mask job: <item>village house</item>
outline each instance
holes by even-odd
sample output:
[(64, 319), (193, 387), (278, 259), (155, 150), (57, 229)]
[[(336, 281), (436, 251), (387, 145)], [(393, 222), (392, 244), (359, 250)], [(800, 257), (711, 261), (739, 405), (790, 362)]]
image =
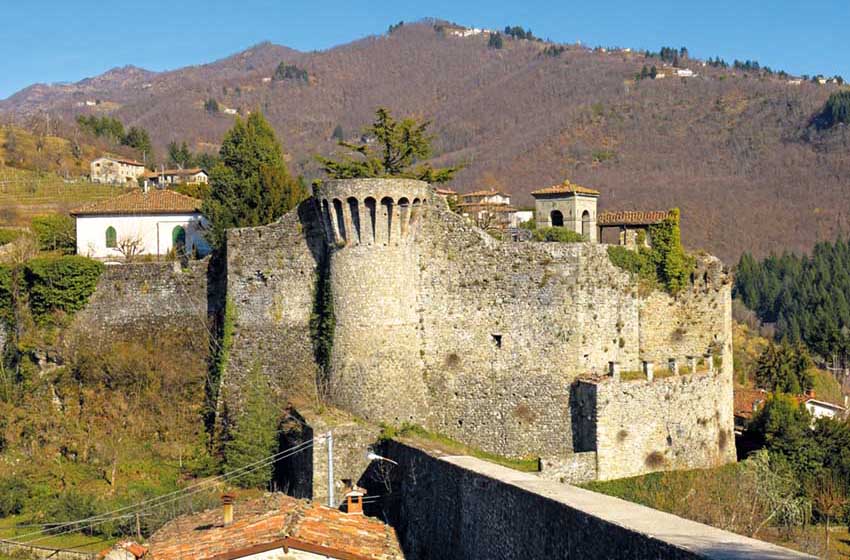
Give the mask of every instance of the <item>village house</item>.
[(519, 226), (516, 215), (518, 210), (510, 204), (511, 200), (510, 195), (500, 191), (491, 189), (471, 192), (458, 195), (460, 201), (457, 205), (457, 209), (460, 214), (472, 220), (480, 227), (491, 230), (505, 230)]
[(91, 203), (71, 211), (76, 223), (77, 254), (102, 259), (129, 257), (140, 255), (166, 255), (173, 251), (185, 254), (205, 254), (209, 252), (209, 247), (204, 238), (205, 221), (200, 210), (201, 201), (170, 190), (164, 190), (143, 188), (111, 199)]
[(164, 187), (168, 185), (183, 184), (207, 184), (209, 180), (208, 172), (201, 168), (177, 169), (164, 169), (157, 171), (150, 171), (145, 173), (143, 177), (144, 181), (152, 186)]
[(145, 164), (131, 159), (103, 156), (92, 161), (90, 167), (90, 176), (93, 183), (119, 184), (133, 182), (138, 182), (141, 177), (145, 174)]
[(846, 405), (847, 397), (845, 397), (845, 406), (843, 406), (817, 399), (814, 390), (810, 390), (801, 399), (803, 404), (812, 417), (813, 422), (821, 418), (829, 418), (840, 419), (845, 417), (847, 412)]
[(132, 557), (123, 554), (132, 544), (122, 543), (104, 554), (107, 560), (182, 560), (243, 559), (260, 560), (283, 559), (316, 560), (327, 558), (345, 560), (392, 560), (404, 558), (394, 530), (377, 519), (364, 516), (359, 505), (345, 512), (305, 500), (301, 500), (281, 494), (275, 494), (244, 502), (234, 502), (233, 496), (222, 496), (222, 507), (174, 519), (152, 535), (146, 547), (134, 546)]

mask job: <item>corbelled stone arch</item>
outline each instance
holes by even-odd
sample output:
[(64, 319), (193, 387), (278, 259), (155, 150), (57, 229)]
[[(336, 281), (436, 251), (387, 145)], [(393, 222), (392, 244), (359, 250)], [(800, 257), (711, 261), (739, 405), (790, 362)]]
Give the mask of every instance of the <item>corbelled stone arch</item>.
[(395, 224), (394, 215), (395, 207), (394, 200), (388, 196), (384, 196), (380, 202), (380, 213), (377, 220), (378, 228), (378, 241), (388, 246), (394, 240), (393, 229)]
[(364, 199), (365, 215), (362, 239), (366, 244), (371, 244), (376, 242), (376, 231), (377, 205), (376, 198), (369, 196)]
[(405, 239), (408, 235), (410, 216), (410, 203), (408, 197), (403, 197), (399, 199), (398, 204), (399, 211), (398, 212), (400, 237)]
[(423, 208), (422, 207), (422, 201), (418, 198), (414, 198), (411, 206), (410, 221), (410, 235), (415, 236), (417, 232)]
[(326, 238), (329, 244), (335, 243), (337, 235), (332, 214), (331, 213), (330, 205), (327, 199), (322, 199), (321, 203), (322, 209), (321, 211), (323, 224), (326, 234)]
[(334, 198), (332, 202), (333, 213), (335, 218), (334, 225), (335, 225), (338, 236), (335, 240), (338, 243), (345, 243), (348, 238), (348, 232), (346, 228), (343, 206), (342, 201), (336, 198)]
[(346, 218), (348, 229), (350, 232), (350, 243), (359, 244), (362, 242), (362, 232), (360, 210), (360, 205), (358, 199), (352, 196), (347, 199)]

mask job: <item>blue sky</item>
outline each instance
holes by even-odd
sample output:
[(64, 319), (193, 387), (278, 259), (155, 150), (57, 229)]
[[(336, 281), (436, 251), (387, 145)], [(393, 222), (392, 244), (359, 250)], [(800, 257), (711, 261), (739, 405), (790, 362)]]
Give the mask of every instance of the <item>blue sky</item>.
[(585, 44), (657, 49), (662, 45), (687, 46), (692, 56), (754, 59), (767, 66), (798, 74), (840, 74), (850, 79), (850, 3), (846, 0), (803, 0), (687, 2), (612, 0), (606, 2), (530, 1), (449, 1), (321, 0), (310, 2), (275, 0), (241, 0), (237, 3), (214, 0), (151, 0), (134, 2), (81, 0), (0, 0), (0, 100), (34, 82), (74, 81), (129, 63), (156, 71), (212, 61), (266, 40), (303, 50), (324, 49), (371, 34), (384, 32), (390, 23), (436, 16), (470, 26), (501, 28), (508, 24), (529, 27), (538, 36), (564, 42), (580, 40)]

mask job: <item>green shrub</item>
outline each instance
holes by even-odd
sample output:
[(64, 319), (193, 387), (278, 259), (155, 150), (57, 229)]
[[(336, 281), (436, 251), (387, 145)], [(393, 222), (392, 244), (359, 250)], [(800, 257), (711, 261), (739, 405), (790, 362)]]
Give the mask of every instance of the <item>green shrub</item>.
[(60, 251), (65, 254), (73, 254), (76, 248), (75, 225), (74, 219), (67, 215), (61, 214), (52, 214), (54, 215), (38, 216), (33, 218), (31, 226), (39, 245), (39, 249), (43, 251)]
[(14, 241), (20, 237), (24, 233), (20, 230), (8, 229), (0, 229), (0, 246), (5, 245)]
[(11, 323), (14, 317), (13, 296), (13, 279), (12, 268), (4, 265), (0, 265), (0, 321)]
[(686, 254), (681, 244), (679, 222), (680, 218), (679, 209), (672, 209), (665, 221), (650, 226), (649, 230), (652, 243), (651, 249), (642, 246), (646, 236), (638, 235), (639, 245), (638, 250), (631, 250), (621, 246), (609, 247), (608, 254), (612, 264), (648, 280), (656, 280), (672, 294), (676, 294), (689, 284), (691, 272), (695, 269), (696, 260), (693, 256)]
[(83, 308), (94, 291), (99, 277), (104, 267), (102, 263), (82, 256), (39, 257), (28, 261), (24, 268), (24, 279), (29, 297), (30, 308), (36, 320), (43, 322), (50, 312), (57, 311), (72, 313)]
[(608, 253), (610, 261), (615, 265), (629, 272), (645, 278), (650, 278), (654, 277), (654, 269), (648, 257), (648, 251), (638, 251), (629, 249), (623, 246), (608, 246)]
[(831, 94), (824, 106), (820, 116), (823, 123), (824, 127), (828, 128), (840, 123), (846, 124), (850, 124), (850, 90), (843, 90)]
[(30, 490), (26, 483), (19, 477), (7, 477), (0, 480), (0, 496), (3, 496), (0, 500), (0, 517), (5, 517), (20, 514), (30, 497)]
[(586, 241), (586, 238), (580, 234), (564, 227), (547, 227), (533, 230), (532, 236), (535, 241), (551, 242), (572, 243)]

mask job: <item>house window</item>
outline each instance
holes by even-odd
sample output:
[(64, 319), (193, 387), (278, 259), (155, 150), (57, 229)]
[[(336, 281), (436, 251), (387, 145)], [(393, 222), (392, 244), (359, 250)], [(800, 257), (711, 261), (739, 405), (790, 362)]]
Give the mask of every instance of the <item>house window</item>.
[(590, 214), (586, 209), (582, 215), (582, 234), (586, 239), (590, 239), (590, 232), (591, 234), (590, 227), (591, 223), (590, 222)]
[(176, 253), (181, 253), (185, 251), (186, 239), (186, 233), (183, 227), (178, 225), (173, 229), (172, 234), (172, 244), (175, 249)]
[(550, 215), (551, 225), (553, 227), (563, 227), (564, 223), (563, 215), (561, 211), (557, 210), (553, 210)]
[(117, 234), (115, 228), (110, 225), (106, 230), (105, 238), (106, 242), (106, 248), (117, 248)]

